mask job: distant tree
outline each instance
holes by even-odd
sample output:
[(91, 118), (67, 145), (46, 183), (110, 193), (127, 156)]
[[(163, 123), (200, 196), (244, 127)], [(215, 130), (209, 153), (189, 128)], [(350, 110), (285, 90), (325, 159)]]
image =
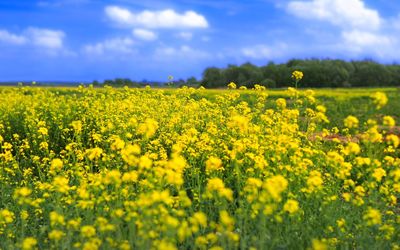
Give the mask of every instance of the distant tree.
[(262, 80), (260, 83), (260, 85), (264, 86), (268, 88), (276, 88), (276, 84), (275, 80), (271, 79), (267, 79), (269, 78)]
[(186, 80), (186, 84), (189, 86), (197, 86), (199, 84), (196, 78), (194, 77), (190, 77)]
[(224, 85), (225, 85), (223, 75), (221, 74), (221, 70), (215, 67), (210, 67), (205, 70), (203, 74), (203, 78), (202, 85), (207, 88), (213, 88), (220, 87)]
[(256, 83), (266, 85), (280, 87), (286, 87), (292, 85), (291, 73), (295, 70), (303, 71), (304, 77), (300, 83), (300, 87), (340, 87), (363, 86), (400, 86), (400, 64), (387, 65), (379, 64), (371, 60), (356, 61), (348, 62), (342, 60), (320, 59), (309, 59), (307, 60), (293, 59), (286, 63), (278, 64), (271, 62), (264, 66), (258, 67), (250, 63), (246, 63), (239, 66), (230, 64), (225, 68), (220, 69), (215, 67), (208, 68), (204, 71), (203, 78), (203, 83), (206, 87), (213, 88), (225, 86), (230, 82), (234, 82), (240, 86), (244, 85), (251, 88)]
[(115, 85), (113, 80), (105, 80), (104, 83), (104, 85), (108, 85), (111, 86)]

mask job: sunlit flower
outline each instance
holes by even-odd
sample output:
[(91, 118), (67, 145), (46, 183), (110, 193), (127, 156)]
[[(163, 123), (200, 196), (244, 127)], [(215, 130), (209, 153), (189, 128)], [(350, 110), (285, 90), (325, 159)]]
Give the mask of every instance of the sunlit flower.
[(381, 214), (379, 210), (371, 208), (368, 208), (367, 212), (364, 214), (363, 219), (365, 220), (367, 224), (371, 226), (372, 225), (376, 225), (381, 224)]
[(29, 250), (34, 249), (37, 244), (37, 240), (33, 237), (28, 237), (24, 239), (21, 246), (22, 250)]
[(292, 72), (292, 78), (296, 81), (300, 81), (303, 77), (303, 72), (299, 71), (295, 70), (297, 71)]
[(228, 88), (231, 89), (236, 89), (237, 87), (237, 86), (234, 82), (230, 82), (228, 85)]
[(388, 100), (388, 99), (385, 93), (383, 92), (375, 92), (375, 93), (371, 95), (371, 99), (372, 98), (375, 105), (376, 105), (377, 109), (380, 109), (387, 104)]
[(350, 115), (348, 117), (344, 119), (344, 123), (345, 127), (350, 128), (350, 129), (353, 128), (357, 128), (359, 124), (359, 120), (354, 116)]
[(284, 205), (283, 210), (289, 213), (290, 214), (296, 213), (298, 211), (299, 207), (299, 205), (297, 201), (295, 200), (289, 199)]

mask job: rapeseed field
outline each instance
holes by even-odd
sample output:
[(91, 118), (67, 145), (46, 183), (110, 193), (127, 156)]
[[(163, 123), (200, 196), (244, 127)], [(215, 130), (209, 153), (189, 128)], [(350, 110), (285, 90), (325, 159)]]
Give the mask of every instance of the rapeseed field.
[[(325, 90), (300, 90), (292, 88), (275, 92), (258, 85), (253, 89), (239, 88), (232, 82), (227, 90), (212, 90), (188, 88), (170, 89), (94, 88), (90, 86), (74, 88), (7, 87), (0, 90), (0, 249), (252, 249), (400, 249), (400, 160), (398, 120), (396, 116), (399, 93), (396, 89), (386, 90), (357, 90), (354, 95)], [(302, 76), (299, 72), (292, 75), (297, 86)]]

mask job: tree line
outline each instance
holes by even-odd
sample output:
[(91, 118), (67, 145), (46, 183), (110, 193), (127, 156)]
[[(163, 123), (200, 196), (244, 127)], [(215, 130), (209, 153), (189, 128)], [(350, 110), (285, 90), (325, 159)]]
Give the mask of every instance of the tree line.
[(300, 83), (300, 87), (327, 87), (331, 88), (338, 87), (370, 87), (393, 86), (400, 86), (400, 64), (389, 64), (391, 65), (382, 64), (369, 60), (347, 62), (342, 60), (333, 60), (327, 59), (323, 60), (317, 59), (302, 60), (296, 59), (292, 59), (286, 63), (278, 64), (271, 62), (264, 66), (257, 66), (250, 63), (246, 63), (239, 66), (235, 65), (229, 65), (225, 68), (210, 67), (204, 70), (201, 85), (207, 88), (215, 88), (226, 87), (228, 83), (233, 82), (240, 86), (253, 87), (256, 83), (271, 88), (276, 88), (292, 86), (291, 73), (296, 70), (302, 71), (304, 76)]

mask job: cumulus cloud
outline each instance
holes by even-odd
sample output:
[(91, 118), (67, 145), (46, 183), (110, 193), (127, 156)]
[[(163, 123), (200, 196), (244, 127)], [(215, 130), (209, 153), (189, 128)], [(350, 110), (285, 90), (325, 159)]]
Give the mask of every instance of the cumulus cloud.
[(244, 56), (257, 59), (264, 58), (272, 57), (273, 51), (270, 47), (263, 45), (257, 45), (259, 46), (244, 48), (243, 47), (242, 52)]
[(277, 57), (281, 55), (281, 53), (287, 49), (287, 45), (284, 43), (278, 43), (280, 44), (270, 45), (272, 46), (264, 45), (257, 45), (249, 47), (242, 48), (241, 52), (245, 57), (253, 59), (268, 59)]
[(176, 35), (180, 38), (185, 39), (183, 40), (188, 40), (188, 41), (192, 39), (193, 37), (193, 33), (189, 32), (186, 32), (184, 31), (179, 33)]
[(132, 12), (128, 9), (117, 6), (108, 6), (104, 9), (106, 14), (110, 20), (119, 25), (127, 27), (139, 27), (151, 29), (166, 28), (208, 28), (208, 23), (205, 17), (193, 11), (187, 11), (181, 14), (176, 12), (172, 9), (168, 9), (159, 11), (153, 11), (145, 10), (141, 12), (136, 13)]
[(21, 44), (25, 44), (27, 41), (26, 37), (19, 35), (13, 34), (6, 30), (0, 30), (0, 41), (2, 42), (14, 44), (21, 45)]
[(363, 29), (379, 29), (382, 23), (382, 20), (377, 10), (368, 8), (362, 0), (313, 0), (311, 1), (292, 1), (288, 3), (287, 8), (288, 12), (298, 17), (308, 19), (317, 19), (322, 21), (326, 21), (334, 25), (346, 28)]
[[(396, 19), (386, 19), (380, 16), (378, 11), (365, 5), (364, 1), (360, 0), (316, 0), (306, 1), (294, 0), (285, 5), (287, 11), (297, 17), (310, 20), (329, 23), (339, 28), (335, 39), (325, 44), (320, 44), (320, 47), (324, 47), (328, 50), (344, 53), (355, 56), (360, 55), (374, 55), (380, 57), (386, 56), (390, 57), (397, 53), (395, 49), (398, 45), (398, 41), (393, 35), (396, 24)], [(317, 40), (318, 34), (315, 34)]]
[(43, 29), (42, 28), (30, 27), (25, 30), (20, 34), (14, 34), (6, 30), (0, 30), (0, 41), (16, 45), (31, 45), (48, 49), (52, 49), (54, 50), (63, 48), (63, 41), (65, 37), (65, 33), (59, 30)]
[(147, 41), (153, 41), (157, 39), (158, 38), (157, 34), (152, 31), (144, 29), (140, 29), (138, 28), (133, 30), (133, 35), (139, 39)]
[(392, 22), (390, 22), (393, 28), (400, 30), (400, 14), (398, 15), (394, 18), (390, 21)]
[(115, 52), (125, 54), (133, 54), (137, 51), (133, 48), (134, 42), (132, 39), (128, 38), (116, 38), (112, 39), (106, 40), (105, 41), (94, 44), (85, 45), (83, 49), (85, 53), (92, 55), (102, 55), (106, 53), (107, 52)]
[(26, 35), (33, 44), (40, 47), (43, 47), (51, 49), (59, 49), (63, 47), (63, 40), (65, 36), (65, 34), (63, 31), (46, 29), (34, 28), (28, 28), (25, 33)]
[(351, 31), (343, 31), (342, 36), (347, 44), (361, 47), (374, 46), (386, 46), (391, 44), (393, 40), (389, 37), (379, 34), (377, 34), (370, 32), (355, 30)]
[(161, 47), (156, 49), (155, 54), (155, 58), (159, 60), (162, 60), (166, 58), (169, 60), (170, 57), (177, 58), (182, 57), (186, 59), (202, 59), (209, 58), (210, 56), (207, 52), (200, 50), (194, 49), (189, 46), (185, 45), (182, 46), (178, 48), (170, 47)]

